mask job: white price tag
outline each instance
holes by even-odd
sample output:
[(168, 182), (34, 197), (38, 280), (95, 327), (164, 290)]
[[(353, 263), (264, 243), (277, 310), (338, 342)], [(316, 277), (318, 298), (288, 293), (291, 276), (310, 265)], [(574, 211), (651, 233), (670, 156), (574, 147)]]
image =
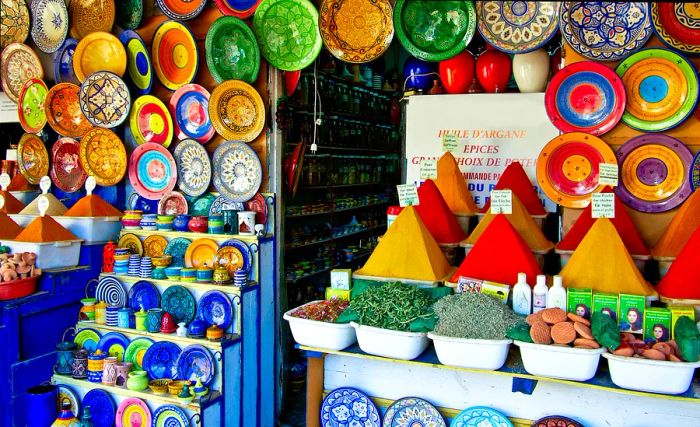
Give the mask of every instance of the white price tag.
[(48, 210), (49, 206), (49, 202), (48, 198), (44, 195), (40, 195), (38, 199), (38, 209), (41, 217), (45, 216), (47, 210)]
[(415, 206), (419, 204), (419, 200), (417, 191), (417, 187), (413, 184), (404, 184), (402, 185), (397, 185), (397, 189), (399, 200), (399, 205), (402, 207), (411, 206)]
[(615, 218), (615, 193), (593, 193), (591, 200), (592, 207), (591, 211), (592, 218)]
[(9, 174), (5, 173), (3, 173), (0, 177), (0, 188), (4, 191), (6, 191), (11, 181)]
[(491, 203), (490, 208), (491, 213), (496, 214), (500, 213), (505, 214), (512, 214), (512, 190), (494, 190), (490, 193), (491, 200), (490, 198)]
[(40, 179), (39, 186), (42, 192), (42, 194), (47, 194), (51, 186), (51, 180), (48, 176), (44, 176)]
[(618, 171), (619, 169), (618, 164), (614, 163), (611, 164), (607, 163), (599, 163), (599, 179), (598, 181), (600, 185), (608, 185), (613, 187), (618, 185)]
[(87, 196), (92, 195), (92, 194), (96, 186), (96, 179), (92, 176), (88, 176), (85, 182), (85, 186)]
[(458, 145), (458, 140), (456, 135), (450, 134), (444, 134), (442, 139), (443, 147), (443, 151), (446, 152), (454, 152), (456, 149)]
[(437, 179), (437, 159), (425, 159), (420, 161), (420, 177), (422, 180), (431, 179)]

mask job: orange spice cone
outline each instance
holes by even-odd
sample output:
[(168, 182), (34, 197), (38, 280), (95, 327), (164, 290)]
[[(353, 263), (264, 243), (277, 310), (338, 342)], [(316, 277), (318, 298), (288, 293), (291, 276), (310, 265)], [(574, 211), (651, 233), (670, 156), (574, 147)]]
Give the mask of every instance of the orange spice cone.
[(700, 191), (694, 191), (681, 206), (658, 241), (652, 249), (653, 256), (658, 257), (676, 257), (686, 245), (692, 235), (700, 226)]
[(445, 152), (438, 161), (437, 166), (437, 177), (435, 180), (435, 184), (439, 190), (450, 209), (454, 214), (469, 215), (476, 213), (478, 209), (468, 188), (467, 183), (454, 157), (451, 152)]

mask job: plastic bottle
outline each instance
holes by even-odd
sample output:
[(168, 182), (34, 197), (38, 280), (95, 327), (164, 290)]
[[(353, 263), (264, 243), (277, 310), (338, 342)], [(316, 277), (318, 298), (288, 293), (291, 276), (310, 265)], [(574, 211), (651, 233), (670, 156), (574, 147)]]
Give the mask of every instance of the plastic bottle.
[(558, 307), (565, 311), (567, 310), (566, 301), (566, 291), (562, 283), (562, 277), (556, 274), (553, 278), (553, 286), (548, 290), (547, 299), (547, 308)]
[(527, 284), (526, 279), (526, 273), (519, 273), (517, 282), (513, 288), (512, 301), (513, 311), (518, 314), (528, 316), (532, 311), (532, 291), (530, 285)]
[(546, 283), (546, 275), (538, 275), (536, 279), (536, 284), (533, 290), (533, 313), (536, 313), (546, 308), (547, 306), (547, 299), (548, 289)]

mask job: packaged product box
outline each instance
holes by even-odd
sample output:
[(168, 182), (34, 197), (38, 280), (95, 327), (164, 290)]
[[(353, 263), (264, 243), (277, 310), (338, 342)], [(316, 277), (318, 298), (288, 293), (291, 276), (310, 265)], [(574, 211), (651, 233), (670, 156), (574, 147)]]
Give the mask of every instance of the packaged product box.
[(326, 288), (325, 295), (325, 299), (328, 300), (332, 299), (334, 297), (339, 298), (337, 299), (349, 301), (350, 299), (350, 290), (336, 289), (330, 288)]
[(352, 281), (352, 269), (332, 269), (331, 272), (331, 288), (341, 290), (350, 290)]
[(667, 308), (671, 311), (671, 336), (675, 341), (675, 324), (679, 317), (683, 316), (687, 316), (694, 320), (695, 320), (695, 311), (693, 306), (681, 305), (671, 305)]
[(590, 319), (591, 309), (593, 305), (593, 298), (592, 289), (588, 288), (567, 288), (567, 311), (578, 315), (586, 319)]
[(671, 337), (671, 321), (672, 315), (671, 310), (664, 308), (650, 307), (645, 310), (644, 317), (644, 340), (647, 342), (655, 342), (668, 341)]
[(644, 296), (640, 295), (624, 294), (622, 292), (619, 296), (619, 316), (618, 324), (621, 331), (639, 334), (643, 334), (643, 327), (644, 315), (646, 304)]
[(507, 304), (509, 298), (511, 286), (491, 281), (462, 277), (460, 277), (455, 291), (456, 293), (469, 292), (477, 292), (489, 295), (501, 301), (502, 303)]
[(593, 295), (593, 312), (601, 312), (610, 316), (617, 323), (619, 323), (619, 318), (618, 314), (619, 308), (619, 301), (618, 294), (600, 292), (595, 292)]

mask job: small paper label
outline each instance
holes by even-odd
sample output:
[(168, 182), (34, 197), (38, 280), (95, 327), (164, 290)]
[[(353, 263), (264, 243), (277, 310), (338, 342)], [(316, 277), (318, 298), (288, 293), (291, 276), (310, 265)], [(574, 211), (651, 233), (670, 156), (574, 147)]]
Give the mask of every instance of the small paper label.
[(0, 177), (0, 189), (1, 187), (3, 191), (6, 191), (11, 181), (9, 174), (5, 173), (3, 173)]
[(2, 209), (3, 208), (5, 203), (5, 199), (3, 195), (0, 195), (0, 209)]
[(40, 195), (38, 199), (38, 209), (41, 217), (45, 216), (45, 214), (49, 207), (49, 202), (48, 198), (44, 195)]
[(591, 214), (593, 218), (615, 218), (615, 193), (594, 193), (591, 200), (592, 206)]
[(397, 185), (397, 188), (399, 200), (399, 205), (402, 207), (411, 206), (415, 206), (419, 204), (419, 200), (417, 191), (417, 187), (413, 184), (404, 184), (402, 185)]
[(96, 179), (92, 176), (88, 176), (85, 183), (86, 194), (91, 196), (96, 186)]
[(458, 145), (458, 140), (456, 135), (452, 134), (444, 134), (442, 139), (443, 147), (443, 151), (446, 152), (451, 152), (455, 151)]
[(611, 164), (607, 163), (599, 163), (599, 179), (598, 181), (600, 185), (618, 186), (618, 171), (619, 169), (618, 164), (614, 163)]
[(422, 180), (429, 179), (437, 179), (437, 160), (433, 159), (425, 159), (420, 161), (420, 177)]
[[(19, 122), (19, 118), (17, 104), (8, 98), (5, 92), (0, 91), (0, 123), (4, 123)], [(4, 1), (2, 8), (6, 7)]]
[(51, 179), (47, 176), (43, 176), (40, 180), (39, 184), (41, 191), (42, 189), (42, 194), (47, 194), (51, 186)]
[(500, 213), (505, 214), (512, 214), (512, 190), (494, 190), (490, 192), (491, 196), (491, 213), (496, 214)]

